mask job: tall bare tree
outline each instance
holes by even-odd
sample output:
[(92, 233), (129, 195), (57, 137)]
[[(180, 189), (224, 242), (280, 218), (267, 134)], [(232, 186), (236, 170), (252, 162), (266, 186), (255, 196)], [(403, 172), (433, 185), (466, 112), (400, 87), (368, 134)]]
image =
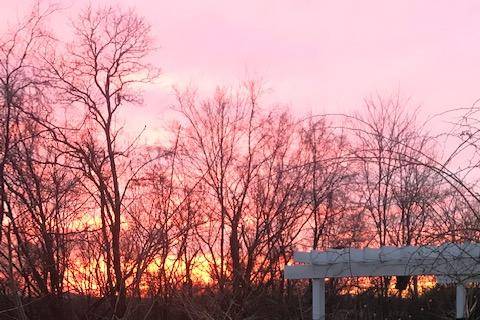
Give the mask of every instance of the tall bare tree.
[(47, 125), (56, 141), (60, 142), (66, 147), (67, 153), (74, 161), (76, 169), (80, 170), (88, 181), (85, 186), (98, 206), (101, 224), (108, 290), (114, 317), (119, 319), (123, 318), (127, 310), (126, 291), (126, 279), (129, 275), (122, 251), (122, 227), (127, 216), (124, 201), (132, 182), (143, 165), (132, 168), (133, 142), (121, 141), (121, 128), (115, 119), (124, 105), (141, 102), (140, 86), (151, 81), (157, 74), (156, 70), (145, 61), (146, 57), (154, 49), (149, 34), (150, 28), (141, 17), (137, 16), (133, 11), (122, 11), (112, 8), (96, 10), (87, 7), (74, 23), (74, 41), (68, 43), (64, 51), (50, 55), (45, 58), (49, 68), (47, 78), (61, 98), (60, 102), (66, 106), (69, 114), (68, 122), (64, 125), (52, 122)]
[[(38, 136), (37, 130), (31, 130), (30, 114), (34, 113), (39, 116), (43, 116), (48, 110), (44, 104), (42, 92), (44, 85), (43, 80), (38, 76), (39, 58), (38, 54), (50, 38), (44, 27), (45, 20), (56, 9), (52, 7), (42, 8), (38, 2), (27, 17), (1, 37), (0, 44), (0, 182), (0, 243), (6, 244), (7, 250), (2, 252), (3, 257), (7, 259), (6, 275), (12, 286), (13, 295), (17, 297), (15, 303), (21, 319), (25, 319), (21, 299), (17, 291), (20, 287), (15, 283), (18, 279), (13, 272), (15, 268), (19, 268), (19, 263), (25, 256), (18, 256), (18, 250), (20, 246), (19, 238), (8, 234), (5, 242), (3, 237), (4, 233), (3, 226), (8, 225), (8, 233), (12, 232), (18, 235), (17, 223), (26, 208), (17, 204), (18, 197), (12, 187), (12, 183), (17, 183), (12, 177), (19, 166), (26, 165), (25, 157), (32, 150), (22, 148)], [(35, 261), (26, 261), (26, 268), (35, 269)], [(26, 232), (27, 228), (21, 231)]]

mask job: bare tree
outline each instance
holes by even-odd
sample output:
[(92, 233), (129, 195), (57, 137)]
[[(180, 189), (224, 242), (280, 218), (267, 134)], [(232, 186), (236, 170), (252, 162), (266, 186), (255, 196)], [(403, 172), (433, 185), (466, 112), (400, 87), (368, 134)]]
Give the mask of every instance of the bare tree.
[(125, 12), (111, 8), (102, 9), (96, 11), (89, 8), (84, 10), (74, 24), (74, 40), (66, 46), (66, 50), (56, 55), (46, 56), (45, 61), (49, 64), (47, 78), (61, 98), (60, 102), (67, 106), (70, 118), (64, 126), (53, 122), (46, 124), (55, 140), (65, 145), (67, 154), (73, 159), (76, 169), (80, 170), (88, 181), (85, 186), (98, 206), (101, 219), (101, 229), (108, 290), (114, 317), (119, 319), (124, 317), (127, 309), (126, 292), (126, 279), (129, 274), (122, 251), (122, 225), (127, 214), (124, 201), (133, 180), (138, 174), (143, 165), (132, 168), (133, 144), (120, 140), (121, 129), (117, 125), (116, 118), (119, 111), (125, 104), (141, 102), (139, 86), (152, 80), (157, 74), (154, 68), (146, 63), (145, 59), (152, 50), (152, 42), (149, 36), (149, 26), (132, 11)]
[(381, 246), (392, 244), (397, 245), (411, 245), (423, 232), (428, 214), (425, 210), (436, 201), (432, 186), (438, 185), (436, 172), (431, 169), (434, 160), (432, 139), (422, 132), (415, 122), (415, 114), (406, 113), (403, 103), (399, 97), (387, 98), (380, 97), (376, 100), (366, 100), (366, 116), (356, 116), (357, 125), (354, 129), (356, 142), (354, 154), (356, 159), (360, 160), (359, 167), (361, 173), (359, 183), (363, 186), (362, 205), (370, 217), (376, 234), (374, 243)]
[[(26, 256), (20, 254), (19, 249), (22, 244), (18, 236), (20, 232), (25, 233), (29, 228), (24, 228), (19, 231), (19, 221), (27, 208), (17, 203), (18, 198), (12, 184), (18, 182), (13, 179), (16, 174), (16, 169), (20, 166), (28, 165), (23, 157), (33, 150), (23, 148), (40, 134), (35, 130), (31, 130), (31, 123), (29, 115), (33, 113), (42, 118), (48, 110), (43, 100), (42, 90), (44, 86), (43, 81), (38, 75), (39, 58), (38, 54), (50, 38), (43, 25), (46, 19), (55, 9), (54, 7), (42, 8), (38, 2), (33, 8), (29, 15), (12, 30), (3, 35), (0, 41), (0, 150), (0, 243), (4, 242), (3, 226), (8, 225), (6, 244), (7, 250), (0, 253), (8, 261), (5, 267), (6, 277), (10, 280), (12, 293), (16, 297), (15, 304), (20, 316), (23, 320), (26, 316), (22, 306), (22, 298), (17, 291), (23, 289), (16, 283), (19, 278), (17, 272), (20, 267), (20, 275), (25, 276), (22, 271), (35, 269), (35, 261), (22, 261)], [(25, 180), (16, 184), (25, 187)], [(29, 184), (34, 182), (28, 180)], [(28, 208), (32, 208), (31, 204)]]
[[(311, 243), (311, 235), (306, 232), (308, 225), (317, 219), (317, 231), (313, 233), (319, 236), (322, 223), (329, 226), (321, 229), (333, 228), (332, 222), (341, 220), (343, 209), (336, 205), (342, 198), (348, 175), (346, 168), (341, 165), (339, 148), (341, 144), (341, 138), (327, 132), (326, 127), (319, 122), (314, 130), (307, 128), (299, 130), (298, 125), (288, 113), (264, 112), (261, 108), (262, 89), (254, 82), (248, 82), (240, 91), (218, 89), (212, 99), (200, 100), (192, 90), (178, 93), (178, 107), (187, 122), (180, 139), (180, 159), (185, 163), (183, 180), (196, 181), (195, 194), (199, 194), (203, 208), (197, 212), (203, 219), (203, 223), (196, 227), (196, 236), (200, 243), (199, 247), (201, 254), (209, 260), (211, 277), (218, 286), (218, 297), (221, 310), (217, 310), (216, 317), (237, 318), (250, 314), (266, 293), (283, 292), (282, 265), (290, 261), (292, 249), (297, 245)], [(312, 210), (312, 192), (317, 201)], [(338, 192), (333, 200), (332, 192)], [(324, 215), (323, 207), (329, 211)]]
[[(309, 207), (309, 223), (312, 229), (312, 241), (311, 246), (315, 249), (323, 249), (329, 247), (350, 246), (365, 240), (360, 236), (362, 229), (362, 220), (357, 216), (358, 211), (354, 206), (347, 204), (353, 201), (348, 194), (355, 194), (355, 187), (354, 180), (356, 173), (349, 165), (349, 156), (348, 151), (350, 147), (346, 136), (342, 133), (335, 132), (327, 123), (325, 117), (315, 121), (311, 116), (301, 129), (300, 156), (307, 183), (304, 187)], [(356, 216), (351, 222), (358, 221), (357, 225), (347, 224), (349, 229), (339, 233), (338, 227), (344, 226), (350, 215)], [(343, 239), (338, 238), (338, 234), (351, 234)]]
[(30, 297), (38, 297), (47, 300), (50, 316), (62, 317), (62, 309), (57, 303), (63, 299), (65, 279), (75, 234), (81, 231), (74, 227), (75, 221), (79, 216), (83, 201), (78, 192), (79, 188), (78, 177), (64, 167), (61, 157), (37, 131), (40, 126), (31, 120), (29, 124), (24, 122), (20, 141), (12, 148), (9, 163), (10, 169), (5, 182), (9, 195), (7, 206), (9, 210), (8, 217), (10, 221), (12, 237), (16, 246), (14, 250), (17, 258), (15, 267), (23, 278), (25, 287), (28, 291)]
[[(442, 204), (445, 194), (441, 177), (434, 168), (436, 164), (433, 139), (423, 132), (416, 122), (416, 113), (407, 113), (403, 100), (397, 97), (372, 99), (366, 100), (365, 105), (366, 114), (362, 116), (358, 115), (354, 118), (358, 125), (354, 126), (356, 146), (355, 157), (358, 161), (360, 175), (358, 182), (363, 191), (360, 197), (360, 203), (372, 224), (371, 231), (375, 233), (367, 244), (404, 246), (409, 245), (421, 245), (426, 243), (435, 213)], [(382, 285), (382, 296), (387, 295), (390, 282), (390, 278), (384, 278)], [(397, 279), (397, 288), (403, 290), (407, 285), (406, 279)], [(415, 281), (415, 293), (417, 293), (417, 286)]]

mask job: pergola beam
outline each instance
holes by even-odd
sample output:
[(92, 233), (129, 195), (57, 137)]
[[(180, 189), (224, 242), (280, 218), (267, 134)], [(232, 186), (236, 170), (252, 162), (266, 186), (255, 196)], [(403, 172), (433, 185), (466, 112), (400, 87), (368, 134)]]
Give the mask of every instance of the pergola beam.
[(294, 258), (297, 262), (304, 263), (284, 267), (284, 275), (286, 279), (312, 279), (312, 320), (324, 320), (326, 316), (325, 309), (325, 278), (346, 277), (406, 276), (425, 275), (431, 275), (438, 276), (442, 281), (456, 283), (456, 319), (464, 319), (467, 311), (466, 292), (465, 283), (477, 281), (480, 274), (480, 243), (469, 243), (459, 244), (447, 243), (440, 246), (403, 247), (399, 248), (391, 247), (356, 249), (333, 249), (322, 252), (318, 251), (304, 252), (294, 252)]
[(480, 263), (472, 263), (472, 260), (459, 259), (455, 261), (422, 261), (414, 261), (407, 264), (386, 262), (384, 263), (360, 263), (356, 262), (348, 263), (334, 263), (330, 265), (310, 265), (312, 264), (284, 266), (284, 275), (286, 279), (306, 279), (321, 278), (344, 277), (365, 277), (388, 276), (430, 275), (435, 275), (448, 276), (459, 281), (465, 281), (480, 274)]

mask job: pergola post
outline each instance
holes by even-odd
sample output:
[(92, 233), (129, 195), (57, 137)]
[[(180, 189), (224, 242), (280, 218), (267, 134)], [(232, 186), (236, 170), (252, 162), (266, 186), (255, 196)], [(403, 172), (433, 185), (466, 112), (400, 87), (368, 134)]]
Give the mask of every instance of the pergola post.
[(466, 315), (466, 290), (465, 286), (461, 283), (457, 283), (456, 288), (456, 319), (465, 319)]
[(312, 320), (325, 320), (325, 278), (313, 278), (312, 281)]

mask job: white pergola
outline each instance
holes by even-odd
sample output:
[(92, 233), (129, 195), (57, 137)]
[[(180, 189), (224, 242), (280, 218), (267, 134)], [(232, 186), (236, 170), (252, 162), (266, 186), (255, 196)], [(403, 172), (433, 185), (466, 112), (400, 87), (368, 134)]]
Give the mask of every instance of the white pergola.
[(285, 266), (284, 275), (286, 279), (312, 279), (312, 320), (325, 320), (325, 278), (348, 277), (406, 276), (425, 275), (434, 275), (439, 283), (456, 283), (456, 319), (465, 319), (467, 307), (466, 303), (466, 290), (465, 285), (476, 280), (480, 273), (480, 243), (465, 243), (459, 244), (447, 243), (439, 246), (418, 246), (369, 248), (361, 249), (348, 248), (344, 249), (330, 249), (325, 251), (295, 252), (294, 257), (296, 264)]

